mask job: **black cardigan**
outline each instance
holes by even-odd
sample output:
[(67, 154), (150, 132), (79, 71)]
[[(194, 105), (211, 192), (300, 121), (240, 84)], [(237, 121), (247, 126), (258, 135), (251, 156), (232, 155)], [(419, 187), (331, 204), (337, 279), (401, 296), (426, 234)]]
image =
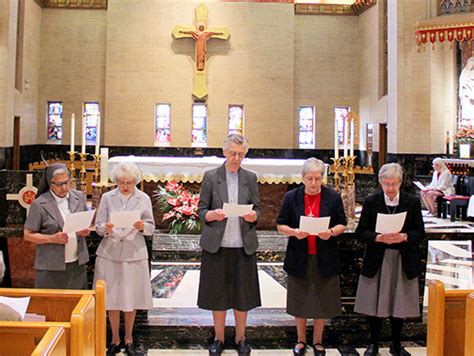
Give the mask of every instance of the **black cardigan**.
[(375, 242), (377, 234), (375, 231), (377, 216), (378, 213), (388, 214), (384, 198), (384, 193), (380, 192), (366, 198), (363, 207), (360, 220), (356, 230), (357, 234), (366, 244), (362, 269), (361, 274), (369, 278), (374, 277), (382, 265), (385, 249), (389, 248), (399, 250), (402, 258), (402, 267), (408, 279), (412, 279), (416, 277), (420, 274), (422, 268), (419, 247), (425, 236), (424, 224), (421, 211), (421, 205), (418, 197), (401, 191), (399, 203), (396, 213), (407, 211), (406, 219), (401, 232), (406, 233), (408, 237), (407, 242), (389, 245)]
[[(304, 202), (304, 185), (286, 193), (277, 220), (277, 225), (286, 225), (292, 228), (299, 228), (300, 217), (305, 215)], [(304, 277), (306, 274), (308, 255), (308, 239), (302, 239), (300, 240), (293, 236), (288, 238), (287, 248), (284, 263), (284, 270), (289, 274), (296, 277)], [(318, 262), (318, 269), (321, 276), (326, 278), (340, 273), (340, 263), (337, 242), (337, 237), (333, 236), (327, 240), (316, 238)], [(330, 216), (330, 228), (339, 224), (346, 225), (347, 223), (341, 198), (338, 193), (326, 187), (322, 186), (321, 191), (320, 212), (319, 217), (325, 217)]]

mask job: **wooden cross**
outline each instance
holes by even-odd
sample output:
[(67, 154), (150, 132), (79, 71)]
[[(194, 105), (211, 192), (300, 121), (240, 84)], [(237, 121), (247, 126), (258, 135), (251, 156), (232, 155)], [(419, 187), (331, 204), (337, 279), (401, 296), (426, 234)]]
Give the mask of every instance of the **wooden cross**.
[(206, 65), (206, 59), (207, 41), (213, 38), (227, 40), (231, 34), (227, 27), (221, 27), (207, 28), (208, 14), (208, 9), (204, 4), (200, 4), (195, 10), (195, 20), (196, 26), (175, 26), (172, 32), (173, 36), (177, 39), (186, 38), (191, 38), (196, 41), (195, 46), (195, 67), (193, 91), (192, 94), (200, 99), (208, 95), (208, 91), (206, 83), (206, 77), (205, 73)]

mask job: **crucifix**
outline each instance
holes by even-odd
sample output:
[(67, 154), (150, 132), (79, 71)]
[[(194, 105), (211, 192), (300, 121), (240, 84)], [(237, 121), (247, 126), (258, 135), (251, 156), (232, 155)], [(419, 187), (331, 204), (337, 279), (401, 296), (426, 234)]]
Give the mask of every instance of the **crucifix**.
[(7, 200), (17, 200), (21, 206), (27, 210), (27, 215), (32, 202), (35, 198), (37, 192), (37, 188), (33, 186), (33, 174), (26, 174), (26, 185), (16, 194), (7, 194), (6, 197)]
[(226, 40), (230, 37), (230, 30), (226, 27), (221, 27), (207, 28), (208, 16), (208, 8), (203, 4), (201, 4), (195, 8), (195, 26), (175, 26), (172, 32), (173, 36), (177, 39), (186, 38), (192, 38), (195, 42), (195, 62), (194, 81), (192, 94), (199, 99), (201, 99), (208, 95), (208, 91), (206, 83), (206, 77), (205, 73), (206, 65), (206, 57), (207, 41), (212, 38)]

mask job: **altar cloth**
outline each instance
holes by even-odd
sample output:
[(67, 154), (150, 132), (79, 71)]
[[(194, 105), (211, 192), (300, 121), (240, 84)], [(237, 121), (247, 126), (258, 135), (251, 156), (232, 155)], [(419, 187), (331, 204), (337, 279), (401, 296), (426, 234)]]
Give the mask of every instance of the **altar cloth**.
[[(134, 156), (118, 156), (108, 159), (109, 172), (120, 162), (134, 162), (142, 172), (143, 178), (146, 182), (164, 182), (173, 180), (183, 182), (201, 182), (205, 171), (215, 168), (223, 164), (226, 159), (214, 156), (202, 157), (156, 157)], [(303, 164), (306, 161), (302, 159), (275, 159), (245, 158), (242, 163), (243, 168), (253, 171), (257, 174), (259, 183), (281, 184), (302, 183), (301, 173)]]

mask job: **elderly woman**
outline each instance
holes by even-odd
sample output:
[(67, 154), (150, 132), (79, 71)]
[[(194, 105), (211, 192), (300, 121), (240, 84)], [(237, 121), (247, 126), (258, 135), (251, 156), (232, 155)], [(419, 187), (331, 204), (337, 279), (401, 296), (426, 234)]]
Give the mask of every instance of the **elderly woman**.
[(69, 172), (64, 164), (54, 164), (46, 167), (35, 199), (30, 208), (24, 227), (24, 236), (25, 240), (32, 242), (36, 245), (35, 252), (35, 288), (62, 289), (88, 289), (86, 267), (89, 257), (85, 237), (89, 235), (89, 229), (85, 229), (75, 233), (66, 233), (62, 232), (65, 219), (68, 214), (87, 210), (86, 198), (83, 192), (69, 188)]
[[(224, 335), (226, 312), (229, 308), (234, 310), (236, 332), (235, 341), (237, 350), (239, 355), (249, 355), (251, 350), (245, 338), (245, 330), (248, 311), (261, 305), (256, 259), (256, 252), (258, 245), (256, 229), (257, 218), (260, 211), (257, 177), (255, 173), (241, 168), (241, 164), (248, 150), (248, 143), (244, 136), (237, 134), (231, 134), (224, 140), (223, 151), (226, 161), (222, 166), (205, 172), (201, 187), (198, 213), (204, 225), (200, 243), (202, 250), (201, 270), (198, 297), (198, 306), (203, 309), (212, 310), (214, 319), (215, 339), (209, 349), (209, 355), (221, 355), (224, 347)], [(244, 204), (253, 204), (253, 209), (248, 213), (239, 217), (227, 217), (223, 210), (223, 203)]]
[[(135, 187), (141, 180), (141, 173), (134, 163), (122, 163), (117, 165), (111, 173), (111, 176), (118, 188), (104, 194), (101, 199), (96, 218), (96, 231), (103, 238), (98, 248), (95, 269), (94, 281), (101, 279), (105, 280), (107, 286), (106, 307), (112, 332), (112, 341), (107, 351), (107, 355), (114, 355), (122, 350), (119, 332), (120, 320), (120, 311), (124, 312), (125, 329), (124, 342), (126, 355), (135, 355), (132, 334), (137, 309), (141, 310), (153, 308), (150, 277), (148, 263), (148, 254), (144, 236), (153, 235), (155, 228), (151, 200), (147, 195)], [(141, 217), (129, 227), (116, 227), (111, 221), (111, 213), (124, 211), (136, 213)]]
[[(390, 353), (394, 355), (410, 355), (401, 345), (401, 334), (404, 318), (419, 316), (419, 292), (418, 277), (421, 271), (421, 264), (419, 246), (425, 236), (420, 200), (415, 196), (408, 194), (400, 190), (403, 177), (403, 169), (399, 164), (390, 163), (382, 166), (379, 172), (379, 182), (383, 191), (370, 196), (365, 200), (356, 232), (365, 244), (364, 259), (356, 296), (355, 311), (369, 316), (371, 339), (371, 344), (365, 352), (365, 356), (377, 355), (379, 348), (379, 335), (383, 319), (388, 317), (390, 321), (392, 338)], [(406, 216), (401, 232), (381, 233), (376, 232), (377, 214), (396, 214), (406, 212)]]
[[(325, 319), (339, 315), (341, 310), (339, 277), (340, 269), (340, 264), (337, 243), (337, 237), (345, 231), (346, 219), (341, 198), (338, 193), (322, 185), (325, 171), (325, 166), (323, 162), (315, 158), (310, 158), (304, 163), (302, 171), (303, 185), (288, 192), (285, 196), (277, 220), (277, 227), (278, 231), (288, 237), (288, 241), (284, 265), (284, 269), (288, 274), (287, 301), (287, 313), (295, 317), (298, 339), (293, 351), (293, 355), (304, 355), (306, 351), (306, 326), (308, 318), (314, 319), (313, 348), (316, 355), (324, 355), (325, 351), (322, 341)], [(329, 229), (321, 232), (317, 235), (311, 235), (299, 228), (300, 216), (319, 217), (330, 217)]]
[(454, 194), (454, 188), (451, 174), (449, 170), (444, 162), (441, 158), (435, 158), (433, 161), (433, 169), (434, 169), (432, 181), (426, 188), (421, 191), (421, 197), (430, 214), (436, 217), (437, 211), (437, 197), (445, 195)]

